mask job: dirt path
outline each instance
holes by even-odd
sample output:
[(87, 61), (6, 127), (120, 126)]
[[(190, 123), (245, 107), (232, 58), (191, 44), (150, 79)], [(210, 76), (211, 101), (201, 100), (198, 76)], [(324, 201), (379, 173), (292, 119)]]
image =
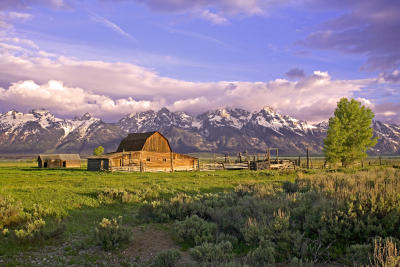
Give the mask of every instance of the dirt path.
[[(133, 229), (133, 233), (134, 239), (131, 245), (121, 253), (121, 256), (125, 256), (139, 263), (147, 262), (152, 259), (162, 251), (175, 248), (179, 250), (179, 247), (173, 239), (170, 233), (167, 231), (159, 229), (153, 226), (138, 226)], [(187, 252), (181, 252), (182, 256), (180, 263), (180, 265), (185, 265), (192, 262)]]

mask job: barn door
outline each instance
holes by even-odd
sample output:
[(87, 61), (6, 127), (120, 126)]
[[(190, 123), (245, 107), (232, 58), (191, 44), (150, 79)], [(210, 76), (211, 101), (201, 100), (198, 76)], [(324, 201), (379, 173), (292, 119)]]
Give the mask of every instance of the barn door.
[(62, 167), (66, 168), (66, 161), (63, 161), (62, 163)]

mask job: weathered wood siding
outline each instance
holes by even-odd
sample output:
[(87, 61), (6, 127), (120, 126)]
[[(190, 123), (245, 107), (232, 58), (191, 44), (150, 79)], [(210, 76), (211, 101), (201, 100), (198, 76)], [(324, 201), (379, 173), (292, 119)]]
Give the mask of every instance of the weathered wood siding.
[(156, 133), (149, 137), (144, 145), (142, 150), (144, 151), (153, 152), (159, 152), (164, 153), (171, 152), (171, 149), (167, 139), (160, 134), (161, 133), (156, 132)]
[(41, 168), (80, 168), (81, 166), (81, 161), (75, 160), (65, 160), (65, 161), (57, 159), (53, 159), (55, 160), (45, 160), (43, 161), (39, 160), (38, 163), (38, 167)]
[[(185, 171), (197, 170), (198, 166), (197, 159), (189, 156), (171, 152), (165, 153), (145, 151), (137, 151), (133, 152), (123, 152), (108, 156), (109, 164), (103, 164), (103, 170), (117, 171), (158, 172)], [(100, 167), (100, 161), (106, 159), (92, 159), (88, 158), (88, 170), (97, 171), (101, 170)]]
[(67, 160), (66, 163), (66, 168), (80, 168), (81, 166), (81, 161), (79, 160)]

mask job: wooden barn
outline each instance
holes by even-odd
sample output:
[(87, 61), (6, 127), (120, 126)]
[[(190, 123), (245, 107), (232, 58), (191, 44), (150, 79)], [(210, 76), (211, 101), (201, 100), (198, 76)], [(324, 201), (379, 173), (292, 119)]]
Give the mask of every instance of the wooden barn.
[(81, 159), (79, 155), (80, 154), (40, 154), (38, 157), (38, 167), (41, 168), (77, 168), (81, 167)]
[(99, 156), (93, 156), (88, 158), (88, 170), (95, 171), (103, 170), (116, 171), (156, 172), (190, 171), (198, 169), (198, 159), (190, 156), (173, 152), (167, 139), (160, 132), (150, 132), (146, 133), (135, 133), (129, 134), (126, 138), (122, 140), (116, 152), (106, 154)]

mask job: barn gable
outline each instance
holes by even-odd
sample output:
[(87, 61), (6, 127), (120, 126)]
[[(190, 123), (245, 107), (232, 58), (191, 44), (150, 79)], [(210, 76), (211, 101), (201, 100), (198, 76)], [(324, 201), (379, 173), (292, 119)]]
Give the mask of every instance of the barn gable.
[(150, 132), (146, 133), (132, 133), (122, 140), (116, 152), (133, 151), (138, 151), (159, 152), (164, 153), (168, 152), (172, 152), (171, 148), (168, 141), (161, 133), (157, 132)]

